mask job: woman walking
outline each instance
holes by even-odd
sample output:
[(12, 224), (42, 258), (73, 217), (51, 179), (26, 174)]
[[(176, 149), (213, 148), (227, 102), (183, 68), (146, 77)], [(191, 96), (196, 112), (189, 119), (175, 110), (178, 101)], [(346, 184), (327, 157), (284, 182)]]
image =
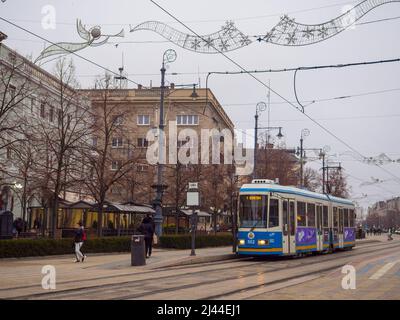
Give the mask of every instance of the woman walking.
[(75, 245), (75, 249), (76, 259), (75, 263), (82, 262), (85, 260), (86, 256), (81, 250), (82, 247), (84, 242), (86, 239), (86, 233), (84, 229), (83, 223), (80, 221), (78, 222), (79, 228), (76, 230), (75, 235), (74, 241)]

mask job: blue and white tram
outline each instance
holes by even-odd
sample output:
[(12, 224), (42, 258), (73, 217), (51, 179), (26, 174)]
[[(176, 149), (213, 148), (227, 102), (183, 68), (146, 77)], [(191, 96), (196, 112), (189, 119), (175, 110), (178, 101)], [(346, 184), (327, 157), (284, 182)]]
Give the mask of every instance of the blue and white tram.
[(298, 188), (279, 185), (270, 180), (260, 180), (253, 180), (251, 184), (245, 184), (241, 187), (239, 195), (238, 226), (238, 255), (296, 255), (314, 252), (332, 252), (339, 249), (350, 249), (355, 246), (355, 205), (349, 200), (313, 192)]

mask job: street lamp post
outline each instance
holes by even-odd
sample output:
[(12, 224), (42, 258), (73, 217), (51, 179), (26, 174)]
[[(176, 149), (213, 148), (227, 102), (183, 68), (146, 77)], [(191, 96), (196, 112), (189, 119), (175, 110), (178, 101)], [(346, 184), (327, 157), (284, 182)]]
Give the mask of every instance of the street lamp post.
[(164, 132), (165, 123), (164, 125), (164, 108), (165, 86), (165, 80), (166, 64), (174, 62), (176, 59), (177, 55), (175, 51), (171, 49), (168, 50), (163, 53), (163, 59), (161, 71), (161, 96), (160, 101), (159, 124), (159, 131), (158, 138), (159, 146), (158, 153), (157, 176), (157, 185), (152, 186), (156, 191), (156, 197), (153, 203), (155, 207), (156, 212), (154, 218), (155, 228), (155, 232), (157, 236), (162, 236), (162, 201), (163, 193), (167, 186), (163, 184), (163, 179), (162, 175), (163, 171), (163, 161), (164, 163), (163, 154)]
[(257, 177), (256, 169), (257, 163), (257, 155), (258, 135), (258, 120), (260, 113), (266, 110), (267, 106), (265, 102), (260, 102), (256, 105), (255, 124), (255, 134), (254, 153), (254, 158), (253, 175), (253, 179), (256, 179)]
[(303, 182), (303, 174), (304, 176), (303, 169), (304, 164), (303, 166), (304, 149), (303, 145), (304, 137), (311, 135), (309, 129), (305, 129), (307, 128), (303, 129), (302, 129), (301, 133), (300, 146), (300, 188), (302, 188), (304, 183)]

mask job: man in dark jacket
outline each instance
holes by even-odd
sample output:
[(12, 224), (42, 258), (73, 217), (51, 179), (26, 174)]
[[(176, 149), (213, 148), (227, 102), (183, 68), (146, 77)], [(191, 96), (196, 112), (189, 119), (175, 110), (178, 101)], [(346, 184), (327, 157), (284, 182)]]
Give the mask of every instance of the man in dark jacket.
[(144, 235), (145, 245), (146, 258), (147, 258), (151, 257), (153, 240), (154, 230), (153, 226), (152, 221), (150, 218), (146, 217), (147, 218), (144, 218), (141, 224), (138, 229), (139, 232)]

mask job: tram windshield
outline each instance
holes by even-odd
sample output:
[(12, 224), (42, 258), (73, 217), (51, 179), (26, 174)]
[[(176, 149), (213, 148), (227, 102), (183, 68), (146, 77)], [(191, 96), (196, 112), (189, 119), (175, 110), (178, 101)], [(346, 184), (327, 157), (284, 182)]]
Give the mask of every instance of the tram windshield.
[(268, 196), (264, 195), (241, 195), (239, 209), (240, 227), (245, 228), (267, 228), (267, 216)]

